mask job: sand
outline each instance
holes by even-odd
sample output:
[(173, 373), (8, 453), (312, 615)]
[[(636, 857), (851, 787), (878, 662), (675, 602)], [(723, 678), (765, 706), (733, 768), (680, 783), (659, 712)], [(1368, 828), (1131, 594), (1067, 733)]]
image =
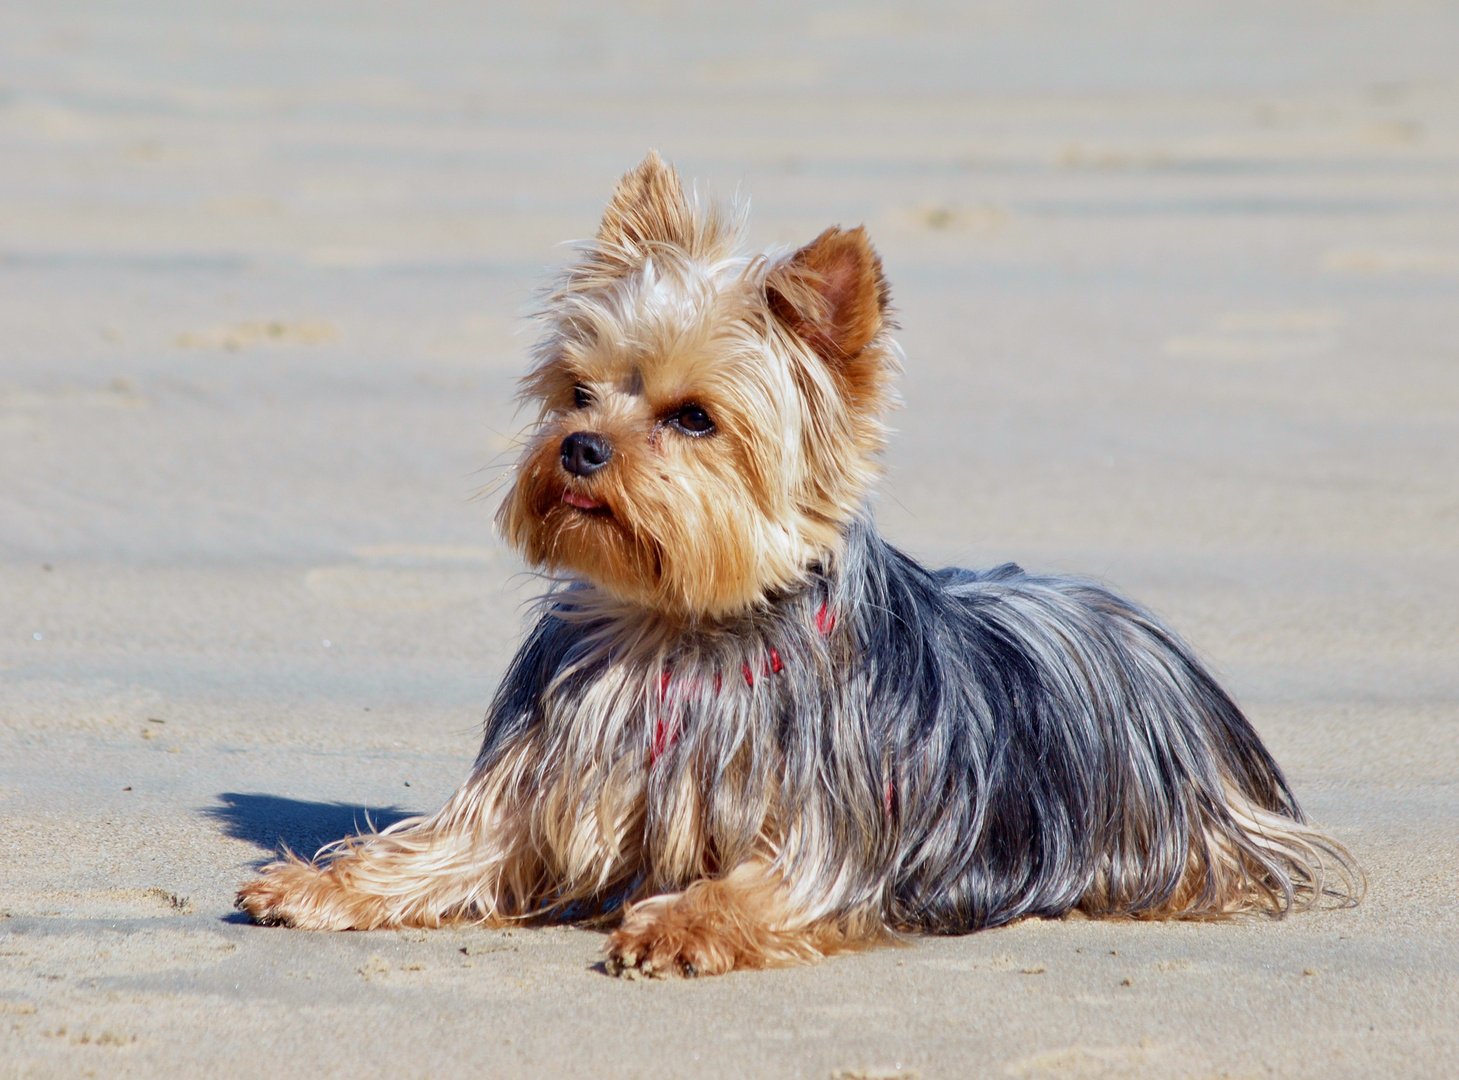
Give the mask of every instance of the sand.
[[(0, 1076), (777, 1077), (1347, 1077), (1452, 1075), (1459, 1056), (1459, 132), (1459, 8), (1440, 4), (742, 5), (351, 5), (16, 2), (0, 26)], [(1221, 924), (1037, 923), (782, 971), (676, 983), (614, 981), (598, 968), (603, 937), (583, 930), (307, 934), (247, 926), (231, 912), (232, 891), (281, 841), (304, 852), (353, 828), (436, 807), (470, 764), (483, 711), (537, 585), (492, 537), (490, 493), (521, 424), (509, 400), (530, 336), (521, 318), (564, 240), (590, 234), (614, 179), (653, 145), (719, 194), (752, 194), (756, 242), (799, 243), (831, 223), (866, 223), (884, 255), (900, 311), (908, 374), (877, 514), (890, 536), (930, 562), (1002, 562), (1098, 575), (1161, 610), (1198, 645), (1249, 709), (1312, 814), (1359, 855), (1372, 885), (1362, 908)]]

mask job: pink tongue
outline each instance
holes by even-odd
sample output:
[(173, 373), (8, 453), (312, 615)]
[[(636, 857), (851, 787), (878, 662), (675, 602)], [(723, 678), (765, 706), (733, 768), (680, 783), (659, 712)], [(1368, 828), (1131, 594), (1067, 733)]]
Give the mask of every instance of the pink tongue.
[(602, 504), (590, 498), (571, 491), (565, 491), (562, 497), (563, 501), (575, 507), (586, 510), (598, 509)]

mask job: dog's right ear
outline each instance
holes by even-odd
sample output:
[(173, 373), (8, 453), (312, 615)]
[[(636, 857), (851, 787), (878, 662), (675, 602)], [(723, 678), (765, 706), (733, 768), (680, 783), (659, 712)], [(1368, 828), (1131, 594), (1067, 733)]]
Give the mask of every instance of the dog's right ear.
[(621, 179), (607, 207), (598, 235), (600, 246), (634, 257), (643, 257), (655, 244), (670, 244), (686, 248), (690, 246), (694, 233), (693, 213), (687, 201), (677, 172), (655, 152), (651, 150), (641, 163)]
[(807, 343), (831, 368), (847, 379), (855, 382), (860, 374), (860, 355), (888, 323), (889, 292), (879, 259), (862, 226), (849, 230), (832, 227), (770, 271), (765, 287), (768, 306), (778, 320)]

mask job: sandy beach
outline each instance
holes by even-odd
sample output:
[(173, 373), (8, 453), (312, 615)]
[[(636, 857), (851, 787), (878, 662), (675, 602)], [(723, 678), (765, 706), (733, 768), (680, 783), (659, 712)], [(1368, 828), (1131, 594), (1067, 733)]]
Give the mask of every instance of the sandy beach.
[[(730, 5), (217, 4), (11, 2), (0, 17), (0, 1077), (1028, 1078), (1445, 1077), (1459, 1072), (1459, 65), (1459, 6), (1417, 3)], [(1218, 923), (1040, 922), (836, 959), (815, 967), (687, 981), (626, 983), (601, 970), (602, 934), (577, 928), (316, 934), (252, 927), (232, 910), (233, 890), (282, 843), (297, 851), (438, 806), (470, 766), (488, 700), (540, 585), (492, 535), (493, 493), (522, 422), (511, 401), (531, 335), (533, 296), (572, 239), (591, 235), (615, 179), (655, 146), (708, 194), (749, 196), (756, 244), (800, 244), (830, 224), (867, 225), (891, 280), (908, 363), (876, 516), (891, 538), (930, 563), (1020, 564), (1095, 576), (1147, 602), (1190, 638), (1244, 703), (1311, 815), (1351, 848), (1370, 876), (1360, 908)]]

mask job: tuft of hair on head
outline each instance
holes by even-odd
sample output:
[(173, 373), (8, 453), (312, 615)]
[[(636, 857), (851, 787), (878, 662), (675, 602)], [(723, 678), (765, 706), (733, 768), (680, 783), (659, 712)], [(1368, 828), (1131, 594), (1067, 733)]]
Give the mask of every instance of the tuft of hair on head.
[(832, 563), (877, 474), (899, 351), (889, 336), (888, 292), (881, 264), (863, 229), (831, 228), (797, 252), (756, 256), (741, 249), (743, 216), (726, 217), (686, 192), (676, 171), (654, 152), (621, 178), (604, 211), (601, 226), (546, 296), (534, 365), (522, 381), (522, 398), (540, 413), (497, 519), (504, 536), (537, 567), (599, 587), (609, 598), (694, 622), (737, 617), (804, 581), (812, 566)]

